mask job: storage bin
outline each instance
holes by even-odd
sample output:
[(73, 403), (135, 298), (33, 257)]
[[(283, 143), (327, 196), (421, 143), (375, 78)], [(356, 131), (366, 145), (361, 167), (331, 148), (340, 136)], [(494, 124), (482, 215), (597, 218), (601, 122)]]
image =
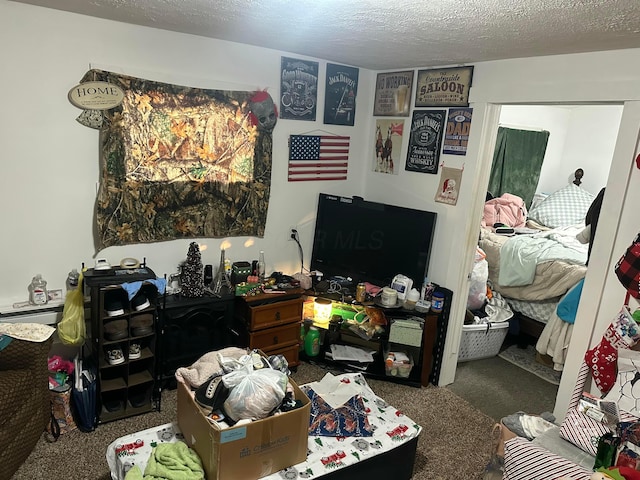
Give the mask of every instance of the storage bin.
[(461, 339), (458, 358), (458, 362), (494, 357), (499, 353), (501, 347), (507, 334), (509, 326), (509, 322), (497, 322), (492, 323), (473, 325), (463, 325), (463, 331)]
[(385, 362), (385, 374), (388, 376), (394, 376), (404, 378), (408, 378), (412, 369), (414, 365), (413, 358), (409, 353), (405, 352), (400, 352), (408, 357), (409, 361), (408, 363), (400, 361), (394, 361), (389, 359), (396, 353), (391, 351), (389, 352), (385, 352), (385, 359), (388, 359)]

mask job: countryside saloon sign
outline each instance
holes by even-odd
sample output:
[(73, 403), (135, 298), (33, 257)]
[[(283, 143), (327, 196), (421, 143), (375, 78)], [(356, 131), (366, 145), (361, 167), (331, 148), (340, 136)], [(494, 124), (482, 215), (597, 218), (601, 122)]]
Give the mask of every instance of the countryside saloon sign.
[(416, 96), (415, 103), (415, 107), (446, 106), (456, 106), (465, 107), (469, 105), (468, 99), (473, 73), (473, 66), (461, 67), (426, 70), (422, 70), (418, 71)]

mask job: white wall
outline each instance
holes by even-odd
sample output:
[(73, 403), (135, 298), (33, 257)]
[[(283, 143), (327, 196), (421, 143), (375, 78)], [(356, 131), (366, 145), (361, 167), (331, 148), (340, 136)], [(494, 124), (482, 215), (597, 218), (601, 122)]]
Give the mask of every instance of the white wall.
[[(51, 288), (62, 288), (68, 272), (83, 263), (93, 266), (95, 254), (117, 264), (124, 257), (146, 258), (149, 266), (159, 275), (173, 272), (186, 255), (190, 239), (150, 244), (110, 247), (96, 253), (93, 238), (96, 185), (99, 179), (98, 150), (98, 132), (80, 125), (75, 119), (81, 111), (68, 103), (67, 93), (90, 67), (161, 81), (197, 87), (254, 90), (267, 88), (278, 104), (281, 55), (303, 58), (281, 52), (114, 22), (1, 0), (0, 5), (0, 63), (2, 67), (3, 107), (0, 113), (0, 129), (3, 147), (0, 165), (1, 245), (0, 306), (28, 299), (27, 286), (35, 274), (41, 273)], [(367, 144), (363, 133), (371, 112), (372, 72), (360, 68), (355, 127), (322, 125), (323, 107), (319, 104), (316, 122), (279, 120), (274, 132), (271, 195), (264, 238), (230, 238), (226, 256), (232, 261), (257, 259), (259, 250), (265, 250), (267, 270), (294, 273), (301, 268), (296, 243), (289, 240), (289, 226), (298, 226), (304, 242), (305, 264), (309, 266), (312, 232), (318, 192), (363, 195), (364, 167), (370, 165), (361, 146)], [(352, 136), (348, 181), (287, 183), (288, 136), (317, 130)], [(203, 253), (203, 263), (219, 264), (221, 239), (196, 239), (209, 247)], [(320, 60), (319, 99), (323, 103), (326, 62)]]

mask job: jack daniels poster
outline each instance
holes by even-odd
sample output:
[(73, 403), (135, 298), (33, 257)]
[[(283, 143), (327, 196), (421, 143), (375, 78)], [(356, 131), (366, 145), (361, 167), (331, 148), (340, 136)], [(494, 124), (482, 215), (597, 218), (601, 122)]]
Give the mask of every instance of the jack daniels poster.
[(415, 110), (413, 114), (410, 132), (408, 149), (405, 170), (424, 173), (437, 174), (438, 170), (440, 151), (446, 118), (446, 110)]
[(281, 57), (281, 81), (280, 90), (281, 94), (280, 105), (280, 118), (287, 119), (314, 121), (316, 120), (316, 115), (319, 62), (302, 60), (285, 57)]
[(353, 126), (354, 124), (359, 69), (357, 68), (328, 63), (326, 73), (325, 101), (324, 112), (324, 124)]

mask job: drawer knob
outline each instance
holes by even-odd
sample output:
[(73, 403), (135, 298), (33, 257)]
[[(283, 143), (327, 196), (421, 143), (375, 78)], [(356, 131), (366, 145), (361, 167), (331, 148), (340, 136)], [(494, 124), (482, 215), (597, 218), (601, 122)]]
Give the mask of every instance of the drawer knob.
[(281, 312), (277, 311), (275, 313), (275, 320), (280, 320), (280, 313)]
[(273, 337), (273, 344), (277, 344), (279, 343), (278, 341), (278, 337), (277, 335)]

